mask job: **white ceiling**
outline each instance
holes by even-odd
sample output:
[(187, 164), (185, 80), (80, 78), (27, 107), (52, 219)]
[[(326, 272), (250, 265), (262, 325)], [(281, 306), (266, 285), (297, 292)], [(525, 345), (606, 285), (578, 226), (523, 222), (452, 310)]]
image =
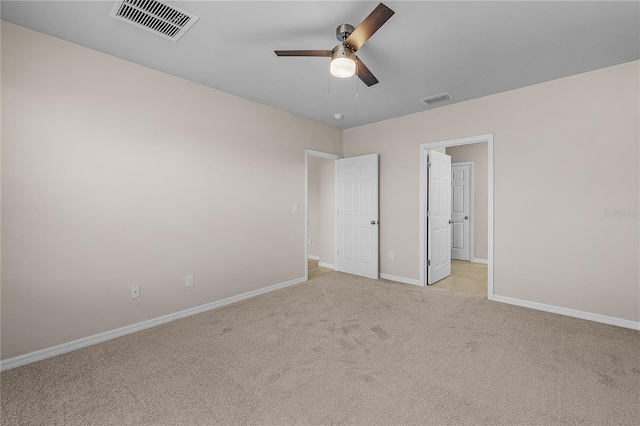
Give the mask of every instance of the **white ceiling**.
[[(357, 26), (379, 2), (360, 1), (320, 2), (169, 1), (174, 5), (201, 18), (177, 44), (110, 17), (114, 1), (37, 2), (33, 1), (1, 1), (1, 19), (53, 36), (339, 128), (347, 128), (430, 109), (418, 99), (447, 91), (454, 98), (437, 106), (450, 104), (617, 64), (640, 59), (640, 2), (394, 2), (384, 2), (397, 13), (357, 53), (381, 83), (368, 88), (361, 82), (356, 100), (356, 77), (343, 80), (331, 78), (331, 96), (329, 100), (328, 58), (277, 58), (273, 49), (330, 49), (337, 45), (334, 28), (343, 22)], [(337, 112), (345, 114), (343, 120), (337, 122), (332, 115)]]

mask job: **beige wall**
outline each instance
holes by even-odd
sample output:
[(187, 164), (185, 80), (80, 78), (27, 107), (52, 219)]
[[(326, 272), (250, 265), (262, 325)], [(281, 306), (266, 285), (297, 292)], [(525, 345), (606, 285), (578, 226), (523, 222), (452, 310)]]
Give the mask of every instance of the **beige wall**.
[[(1, 307), (2, 359), (8, 358), (304, 276), (304, 148), (341, 154), (344, 135), (344, 156), (380, 152), (381, 252), (395, 251), (394, 262), (381, 255), (381, 273), (412, 278), (418, 277), (418, 144), (488, 133), (495, 134), (495, 294), (633, 320), (640, 320), (638, 217), (607, 217), (604, 210), (638, 211), (639, 205), (639, 68), (638, 61), (353, 129), (345, 132), (3, 22), (2, 27), (2, 182)], [(142, 297), (131, 301), (128, 288), (139, 283)], [(185, 275), (194, 273), (196, 286), (186, 290)], [(298, 204), (301, 213), (292, 215), (291, 205)]]
[[(4, 359), (304, 276), (304, 180), (305, 148), (342, 154), (342, 131), (4, 22), (2, 26), (2, 358)], [(130, 300), (130, 285), (141, 285), (141, 298)], [(195, 287), (185, 288), (185, 275), (195, 273)], [(292, 215), (292, 204), (300, 205), (300, 213)]]
[[(320, 168), (321, 158), (310, 156), (308, 159), (308, 183), (307, 206), (307, 254), (310, 256), (319, 257), (320, 253), (319, 225), (319, 200)], [(311, 238), (311, 244), (308, 243)]]
[(419, 144), (494, 133), (495, 190), (495, 294), (636, 321), (640, 320), (639, 217), (606, 217), (605, 210), (637, 211), (639, 207), (639, 142), (640, 138), (639, 61), (620, 65), (344, 131), (344, 157), (376, 152), (380, 154), (380, 253), (395, 252), (395, 261), (381, 255), (381, 273), (418, 279), (419, 149)]
[(474, 228), (473, 237), (473, 257), (477, 259), (488, 259), (488, 164), (488, 144), (485, 142), (446, 148), (446, 154), (451, 156), (452, 163), (467, 162), (473, 162), (473, 184), (471, 189), (473, 192), (474, 213), (473, 224)]
[(322, 159), (320, 163), (319, 184), (319, 209), (320, 219), (319, 228), (320, 262), (331, 265), (335, 265), (335, 215), (336, 211), (335, 204), (335, 160)]
[(318, 157), (310, 156), (308, 162), (308, 238), (311, 238), (312, 243), (308, 245), (308, 255), (317, 256), (323, 264), (334, 264), (335, 253), (335, 165), (335, 161)]

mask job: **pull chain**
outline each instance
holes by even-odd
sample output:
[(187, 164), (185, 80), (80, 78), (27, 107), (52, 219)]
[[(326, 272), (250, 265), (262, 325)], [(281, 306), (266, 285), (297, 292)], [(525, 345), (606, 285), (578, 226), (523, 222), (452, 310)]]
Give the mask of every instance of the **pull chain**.
[(327, 73), (328, 75), (328, 99), (331, 100), (331, 74), (330, 70), (331, 62), (329, 62), (329, 72)]
[(356, 79), (356, 99), (359, 99), (359, 86), (358, 67), (358, 63), (359, 61), (356, 57), (355, 65), (356, 63), (356, 71), (355, 75)]

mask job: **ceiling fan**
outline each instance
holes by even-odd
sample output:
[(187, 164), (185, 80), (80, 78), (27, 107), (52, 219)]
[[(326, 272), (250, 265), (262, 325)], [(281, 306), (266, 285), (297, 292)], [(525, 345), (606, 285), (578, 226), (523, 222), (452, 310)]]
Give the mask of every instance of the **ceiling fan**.
[(343, 24), (337, 27), (336, 32), (336, 38), (342, 43), (330, 50), (274, 50), (276, 56), (327, 57), (331, 57), (330, 71), (333, 76), (341, 78), (347, 78), (356, 74), (367, 86), (371, 86), (379, 82), (371, 72), (355, 54), (365, 43), (395, 12), (383, 4), (381, 2), (365, 19), (356, 29), (351, 24)]

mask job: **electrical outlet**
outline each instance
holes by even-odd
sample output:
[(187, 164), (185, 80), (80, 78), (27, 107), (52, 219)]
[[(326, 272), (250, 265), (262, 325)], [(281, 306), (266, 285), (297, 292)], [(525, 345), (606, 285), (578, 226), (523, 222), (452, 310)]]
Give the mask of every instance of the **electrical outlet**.
[(131, 297), (132, 299), (137, 298), (140, 296), (140, 286), (138, 285), (133, 285), (135, 286), (131, 286)]
[(186, 287), (190, 287), (194, 286), (194, 275), (187, 275), (186, 278)]
[(294, 204), (292, 210), (293, 210), (293, 214), (298, 214), (298, 205), (296, 204)]
[(394, 260), (394, 253), (390, 251), (388, 256), (389, 260)]
[(312, 245), (312, 238), (309, 238), (308, 243), (310, 245)]

